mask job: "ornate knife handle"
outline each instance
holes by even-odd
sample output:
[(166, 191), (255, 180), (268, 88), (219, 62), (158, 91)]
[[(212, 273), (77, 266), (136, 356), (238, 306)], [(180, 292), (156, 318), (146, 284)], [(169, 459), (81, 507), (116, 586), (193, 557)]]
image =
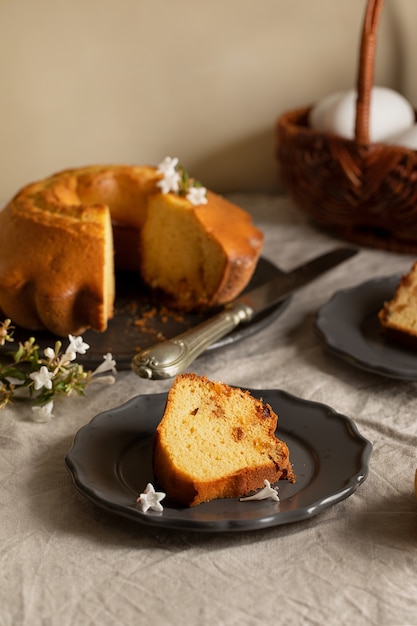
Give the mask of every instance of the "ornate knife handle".
[(140, 352), (133, 357), (131, 364), (132, 369), (139, 377), (151, 379), (164, 379), (172, 377), (183, 371), (210, 345), (228, 333), (242, 322), (250, 321), (253, 315), (253, 310), (247, 305), (243, 303), (237, 303), (225, 309), (211, 318), (174, 338), (154, 345)]

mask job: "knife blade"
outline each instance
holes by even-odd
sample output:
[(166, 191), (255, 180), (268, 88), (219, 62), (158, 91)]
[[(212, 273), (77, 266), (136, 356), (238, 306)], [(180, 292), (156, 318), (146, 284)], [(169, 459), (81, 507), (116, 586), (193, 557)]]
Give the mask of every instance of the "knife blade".
[(141, 351), (132, 358), (131, 365), (133, 371), (140, 377), (150, 379), (164, 379), (173, 377), (183, 371), (211, 344), (230, 332), (240, 324), (249, 322), (258, 314), (277, 304), (297, 290), (316, 279), (321, 275), (357, 254), (358, 249), (347, 247), (332, 250), (301, 265), (289, 272), (281, 274), (269, 281), (243, 294), (227, 305), (217, 314), (198, 325), (171, 339), (163, 341)]

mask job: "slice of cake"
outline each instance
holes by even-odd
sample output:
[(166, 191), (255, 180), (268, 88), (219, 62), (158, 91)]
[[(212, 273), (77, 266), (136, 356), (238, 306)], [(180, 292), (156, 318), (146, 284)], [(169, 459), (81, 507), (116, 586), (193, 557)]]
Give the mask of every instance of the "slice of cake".
[(412, 346), (417, 346), (417, 262), (415, 262), (408, 273), (402, 276), (392, 299), (384, 303), (383, 308), (379, 311), (378, 316), (380, 322), (383, 330), (391, 338)]
[(166, 493), (169, 500), (175, 504), (192, 506), (218, 498), (240, 497), (263, 487), (265, 479), (274, 484), (281, 479), (288, 479), (295, 483), (295, 477), (289, 458), (289, 451), (286, 444), (275, 437), (278, 417), (269, 405), (253, 397), (249, 392), (190, 373), (177, 376), (170, 390), (162, 419), (157, 428), (154, 441), (153, 464), (156, 482)]
[(248, 283), (254, 271), (253, 257), (256, 250), (258, 257), (262, 246), (262, 236), (253, 226), (250, 215), (242, 209), (220, 196), (208, 191), (206, 204), (194, 208), (186, 198), (173, 194), (155, 194), (149, 197), (147, 217), (140, 233), (140, 272), (144, 281), (154, 289), (161, 290), (168, 299), (170, 306), (184, 311), (224, 304), (241, 292)]

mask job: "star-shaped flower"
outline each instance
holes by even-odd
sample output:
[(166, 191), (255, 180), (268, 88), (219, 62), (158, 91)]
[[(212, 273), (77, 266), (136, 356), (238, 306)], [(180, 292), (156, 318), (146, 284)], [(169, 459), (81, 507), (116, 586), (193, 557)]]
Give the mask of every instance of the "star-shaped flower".
[[(115, 383), (116, 363), (110, 353), (105, 355), (103, 363), (97, 367), (94, 372), (84, 370), (83, 365), (71, 362), (76, 360), (77, 354), (85, 354), (89, 346), (80, 336), (68, 335), (69, 344), (66, 350), (61, 352), (62, 342), (58, 339), (53, 347), (45, 347), (42, 354), (40, 346), (36, 344), (35, 338), (31, 337), (24, 342), (19, 342), (18, 348), (9, 354), (13, 357), (13, 365), (0, 363), (0, 410), (12, 402), (13, 397), (24, 398), (32, 398), (35, 405), (32, 412), (33, 420), (39, 422), (47, 422), (54, 417), (53, 410), (55, 398), (59, 396), (67, 397), (74, 393), (84, 396), (84, 391), (87, 385), (97, 381), (103, 384), (111, 384)], [(4, 345), (5, 341), (14, 341), (12, 321), (8, 319), (0, 323), (0, 345)]]
[(39, 406), (33, 406), (32, 409), (34, 413), (34, 421), (39, 422), (49, 422), (53, 416), (52, 410), (54, 404), (52, 400), (47, 403), (43, 405)]
[(36, 372), (31, 372), (30, 377), (34, 382), (34, 390), (38, 390), (44, 387), (47, 389), (52, 389), (52, 380), (54, 373), (49, 371), (46, 366), (41, 366), (40, 370)]
[(164, 194), (171, 192), (177, 193), (179, 190), (179, 184), (181, 177), (179, 173), (174, 171), (171, 175), (165, 175), (164, 178), (157, 182), (156, 185), (161, 189), (161, 193)]
[(149, 509), (160, 512), (163, 511), (163, 507), (160, 502), (165, 498), (166, 494), (162, 492), (156, 492), (152, 484), (148, 483), (143, 493), (141, 493), (137, 499), (137, 502), (141, 504), (142, 510), (145, 514)]
[(201, 186), (193, 186), (188, 189), (186, 197), (189, 202), (195, 206), (203, 204), (207, 204), (206, 188)]
[(261, 500), (270, 498), (275, 501), (279, 502), (279, 498), (278, 493), (276, 488), (271, 487), (270, 482), (265, 478), (264, 483), (265, 487), (253, 495), (248, 497), (240, 498), (240, 501)]
[(116, 362), (113, 357), (111, 353), (107, 353), (107, 354), (103, 356), (103, 361), (97, 367), (94, 371), (93, 374), (94, 375), (105, 372), (110, 370), (114, 373), (116, 373)]
[(165, 176), (170, 177), (176, 172), (176, 168), (179, 162), (179, 158), (172, 158), (168, 156), (158, 165), (157, 172)]
[(160, 189), (162, 194), (167, 194), (171, 192), (187, 198), (192, 205), (196, 206), (207, 203), (206, 192), (206, 188), (202, 186), (199, 182), (189, 176), (184, 167), (180, 164), (178, 158), (166, 157), (158, 166), (157, 173), (162, 174), (162, 178), (155, 185)]
[(74, 336), (70, 334), (68, 337), (70, 342), (66, 352), (69, 353), (73, 352), (81, 354), (85, 354), (90, 346), (85, 342), (83, 340), (81, 336)]

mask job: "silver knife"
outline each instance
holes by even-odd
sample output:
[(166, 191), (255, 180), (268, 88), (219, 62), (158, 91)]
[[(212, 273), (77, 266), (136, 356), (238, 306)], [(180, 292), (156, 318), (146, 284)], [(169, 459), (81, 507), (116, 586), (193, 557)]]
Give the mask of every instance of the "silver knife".
[(305, 263), (290, 272), (282, 274), (263, 284), (243, 294), (227, 305), (217, 314), (198, 325), (171, 339), (161, 342), (143, 350), (134, 356), (131, 363), (132, 370), (141, 378), (156, 379), (164, 379), (173, 377), (186, 369), (206, 348), (241, 324), (251, 321), (255, 315), (277, 304), (298, 289), (312, 281), (325, 272), (354, 256), (358, 250), (353, 248), (338, 248)]

